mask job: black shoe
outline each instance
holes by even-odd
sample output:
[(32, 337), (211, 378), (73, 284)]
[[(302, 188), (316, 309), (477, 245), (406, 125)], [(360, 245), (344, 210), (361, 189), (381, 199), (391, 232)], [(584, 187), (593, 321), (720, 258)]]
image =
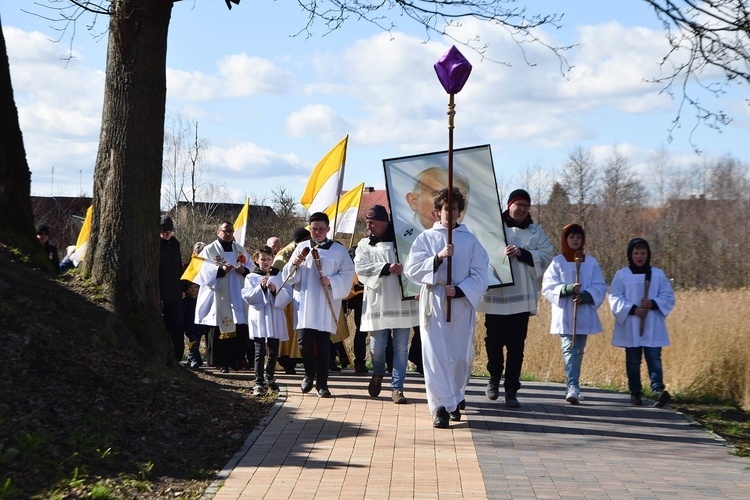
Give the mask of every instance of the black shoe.
[(382, 383), (383, 376), (373, 375), (373, 376), (368, 386), (368, 392), (370, 396), (375, 397), (379, 396), (381, 391)]
[(221, 367), (220, 370), (221, 373), (229, 373), (230, 370), (229, 367)]
[(642, 405), (642, 402), (641, 393), (631, 393), (630, 398), (630, 404), (634, 406), (638, 406)]
[(332, 372), (341, 372), (341, 368), (334, 362), (333, 362), (329, 364), (329, 371)]
[(655, 400), (654, 407), (659, 408), (663, 407), (669, 403), (671, 399), (671, 395), (665, 390), (655, 392)]
[(332, 396), (331, 395), (330, 391), (326, 388), (321, 388), (317, 390), (317, 394), (319, 398), (329, 398)]
[(313, 386), (313, 381), (311, 377), (305, 376), (302, 381), (301, 384), (301, 389), (302, 393), (308, 393), (312, 390)]
[(461, 419), (461, 414), (459, 409), (457, 407), (457, 409), (451, 412), (450, 411), (449, 417), (450, 421), (460, 421)]
[(519, 408), (522, 406), (521, 405), (517, 398), (515, 394), (508, 394), (506, 393), (505, 399), (505, 403), (506, 407), (513, 408)]
[(294, 375), (296, 374), (296, 370), (294, 366), (290, 366), (292, 367), (286, 366), (288, 367), (284, 367), (284, 372), (285, 374)]
[(365, 365), (355, 365), (355, 369), (354, 371), (355, 375), (369, 375), (369, 371)]
[(458, 409), (461, 410), (465, 410), (465, 400), (461, 400), (458, 404)]
[(450, 419), (448, 411), (443, 407), (439, 407), (436, 412), (434, 419), (434, 428), (449, 428), (449, 419)]
[(499, 388), (500, 378), (491, 377), (485, 390), (486, 397), (491, 400), (496, 400), (499, 396)]

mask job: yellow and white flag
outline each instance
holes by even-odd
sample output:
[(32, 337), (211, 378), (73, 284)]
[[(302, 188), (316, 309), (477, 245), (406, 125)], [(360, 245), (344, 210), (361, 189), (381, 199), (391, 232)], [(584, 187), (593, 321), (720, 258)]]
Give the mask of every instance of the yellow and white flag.
[(323, 211), (338, 199), (342, 186), (348, 140), (348, 133), (344, 139), (331, 149), (328, 153), (317, 165), (313, 171), (301, 198), (300, 203), (311, 213)]
[(84, 259), (88, 245), (91, 231), (91, 222), (93, 205), (87, 209), (83, 224), (80, 231), (77, 239), (75, 252), (71, 255), (70, 259), (77, 268), (80, 262)]
[(240, 212), (234, 224), (234, 233), (235, 241), (240, 245), (244, 247), (246, 233), (247, 231), (247, 227), (249, 208), (249, 197), (244, 206)]
[[(353, 234), (355, 227), (364, 187), (364, 181), (357, 186), (350, 190), (338, 200), (338, 215), (337, 212), (337, 203), (335, 202), (323, 211), (328, 215), (331, 225), (329, 232), (328, 237), (332, 239), (336, 233), (340, 233)], [(336, 228), (334, 232), (334, 220)]]
[(192, 255), (191, 260), (180, 279), (189, 281), (202, 286), (206, 284), (212, 277), (216, 275), (217, 266), (221, 264), (214, 261), (200, 257), (196, 255)]

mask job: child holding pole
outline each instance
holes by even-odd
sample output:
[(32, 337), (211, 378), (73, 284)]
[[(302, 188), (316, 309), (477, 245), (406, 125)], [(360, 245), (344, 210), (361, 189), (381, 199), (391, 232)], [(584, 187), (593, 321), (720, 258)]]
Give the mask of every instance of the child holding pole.
[(583, 398), (580, 392), (579, 379), (583, 356), (588, 336), (602, 332), (602, 327), (597, 310), (604, 300), (606, 292), (606, 285), (600, 266), (595, 258), (583, 253), (585, 245), (585, 232), (579, 224), (569, 224), (562, 229), (562, 253), (554, 258), (544, 274), (542, 285), (542, 294), (551, 304), (551, 323), (550, 334), (560, 335), (567, 388), (565, 399), (572, 404), (578, 404)]
[(670, 401), (670, 395), (665, 389), (661, 357), (661, 347), (670, 345), (665, 319), (675, 306), (675, 296), (670, 282), (662, 270), (650, 265), (651, 251), (648, 242), (641, 238), (634, 238), (629, 243), (627, 249), (628, 266), (616, 272), (610, 288), (609, 303), (615, 318), (612, 345), (625, 348), (626, 360), (626, 370), (632, 405), (642, 405), (642, 389), (640, 373), (641, 358), (645, 356), (656, 407), (662, 407)]

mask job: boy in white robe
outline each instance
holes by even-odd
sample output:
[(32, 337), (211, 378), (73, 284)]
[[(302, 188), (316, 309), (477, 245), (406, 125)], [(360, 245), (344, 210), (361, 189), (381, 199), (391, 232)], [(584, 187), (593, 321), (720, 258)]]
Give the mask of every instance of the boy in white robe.
[[(325, 213), (317, 212), (310, 215), (310, 231), (312, 239), (298, 244), (289, 262), (283, 267), (282, 279), (289, 277), (288, 283), (293, 287), (293, 298), (295, 310), (294, 323), (305, 371), (305, 375), (301, 384), (302, 393), (306, 393), (312, 391), (314, 379), (318, 396), (322, 398), (332, 397), (327, 385), (330, 354), (330, 335), (337, 333), (339, 315), (342, 310), (341, 300), (349, 295), (354, 279), (354, 266), (347, 249), (339, 243), (326, 239), (330, 221)], [(314, 259), (314, 253), (319, 254), (320, 271)], [(302, 252), (306, 249), (310, 254), (305, 257)]]
[(648, 242), (641, 238), (634, 238), (628, 243), (627, 254), (629, 266), (617, 271), (612, 281), (609, 293), (609, 303), (615, 319), (612, 345), (626, 348), (626, 369), (632, 405), (642, 405), (642, 389), (640, 373), (641, 358), (645, 356), (656, 407), (662, 407), (670, 401), (670, 395), (665, 389), (661, 357), (661, 347), (670, 345), (665, 319), (675, 306), (675, 296), (670, 282), (662, 270), (650, 265), (651, 251)]
[[(434, 419), (435, 428), (448, 428), (449, 420), (458, 421), (461, 417), (459, 406), (465, 398), (465, 390), (469, 380), (474, 353), (475, 307), (488, 286), (488, 255), (476, 238), (466, 227), (455, 223), (459, 214), (465, 207), (465, 199), (458, 188), (452, 188), (452, 210), (447, 206), (448, 189), (441, 190), (435, 198), (434, 207), (441, 220), (419, 235), (412, 246), (404, 271), (408, 279), (421, 285), (419, 297), (419, 313), (424, 371), (428, 404)], [(447, 284), (447, 257), (452, 257), (451, 285)], [(451, 322), (446, 321), (446, 297), (451, 297)], [(447, 244), (448, 228), (453, 225), (452, 244)]]
[[(245, 285), (242, 291), (243, 298), (248, 305), (248, 319), (249, 335), (254, 344), (254, 362), (255, 384), (253, 394), (257, 396), (264, 394), (267, 387), (277, 391), (275, 368), (277, 361), (280, 341), (284, 341), (289, 339), (284, 309), (291, 301), (292, 295), (289, 285), (282, 286), (281, 272), (272, 266), (274, 252), (271, 247), (265, 246), (258, 250), (255, 256), (256, 268), (245, 277)], [(267, 351), (268, 358), (263, 369)]]
[[(604, 300), (607, 287), (600, 267), (594, 257), (584, 254), (585, 242), (585, 232), (579, 224), (569, 224), (564, 227), (562, 233), (562, 253), (554, 258), (544, 274), (542, 285), (542, 293), (551, 304), (551, 322), (550, 333), (560, 336), (566, 380), (566, 400), (572, 404), (577, 404), (584, 398), (580, 393), (579, 379), (583, 356), (588, 336), (602, 332), (602, 326), (597, 310)], [(581, 261), (576, 262), (576, 253)]]

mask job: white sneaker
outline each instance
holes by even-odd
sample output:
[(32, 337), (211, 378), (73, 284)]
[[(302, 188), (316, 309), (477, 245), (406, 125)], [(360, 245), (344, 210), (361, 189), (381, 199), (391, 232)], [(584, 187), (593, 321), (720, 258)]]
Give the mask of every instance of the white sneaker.
[(265, 394), (266, 393), (266, 389), (264, 386), (260, 385), (256, 385), (253, 390), (253, 396), (261, 396)]
[(579, 393), (578, 389), (572, 388), (570, 389), (569, 389), (566, 395), (566, 401), (567, 401), (572, 404), (578, 404), (583, 398), (581, 394)]

